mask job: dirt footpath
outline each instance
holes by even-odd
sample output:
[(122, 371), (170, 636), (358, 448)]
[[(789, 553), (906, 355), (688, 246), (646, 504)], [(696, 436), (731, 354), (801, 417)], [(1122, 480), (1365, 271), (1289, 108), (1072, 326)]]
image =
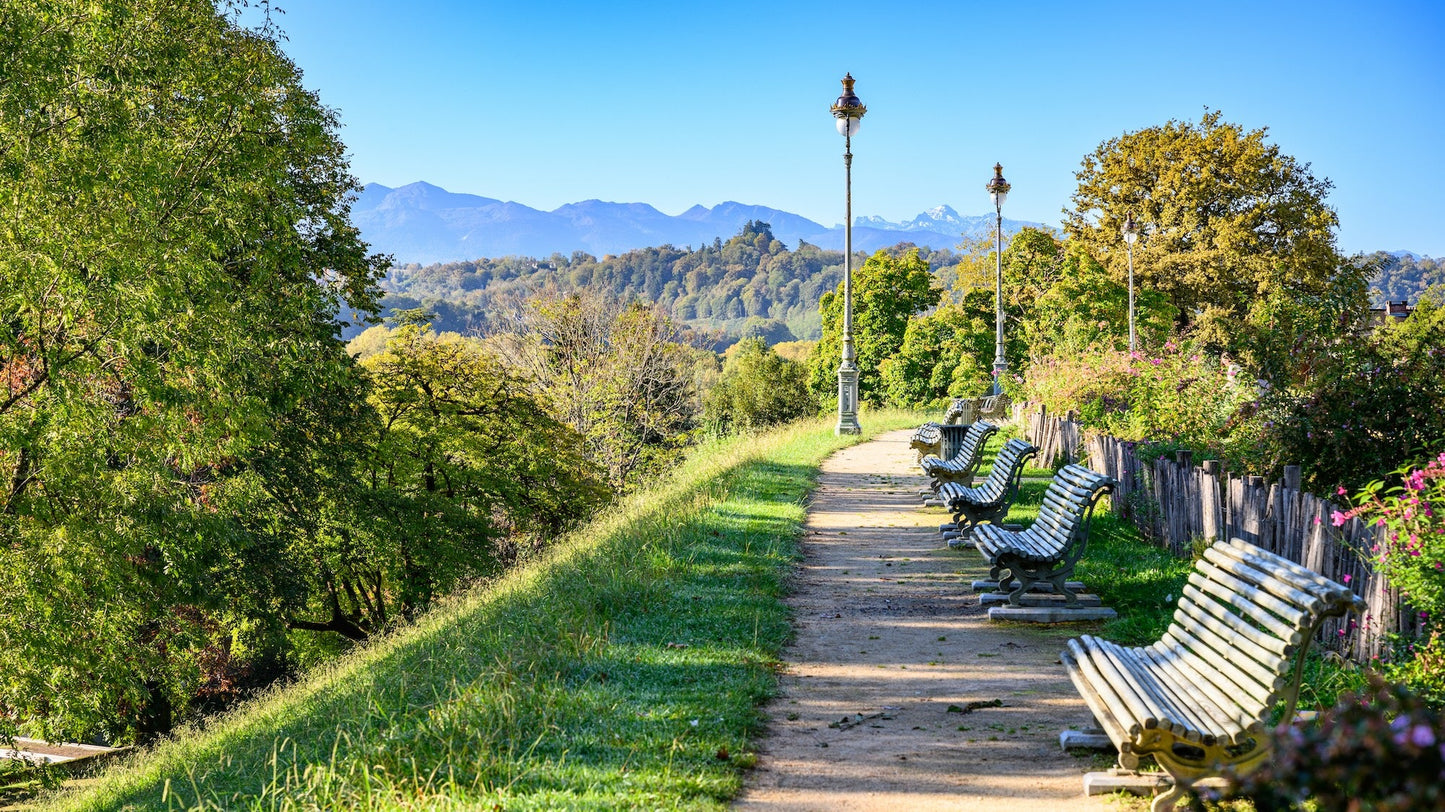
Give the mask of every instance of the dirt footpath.
[(1058, 745), (1059, 731), (1091, 723), (1091, 716), (1057, 660), (1065, 641), (1082, 628), (991, 625), (968, 584), (988, 571), (977, 552), (950, 550), (941, 543), (936, 526), (950, 518), (941, 508), (922, 508), (918, 490), (926, 486), (908, 444), (911, 431), (898, 431), (842, 451), (825, 462), (805, 527), (804, 554), (791, 597), (798, 637), (783, 655), (788, 664), (777, 698), (766, 709), (771, 719), (758, 762), (735, 806), (745, 810), (886, 810), (890, 812), (943, 809), (1050, 810), (1122, 809), (1116, 801), (1083, 796), (1082, 774), (1108, 765), (1106, 759), (1067, 755)]

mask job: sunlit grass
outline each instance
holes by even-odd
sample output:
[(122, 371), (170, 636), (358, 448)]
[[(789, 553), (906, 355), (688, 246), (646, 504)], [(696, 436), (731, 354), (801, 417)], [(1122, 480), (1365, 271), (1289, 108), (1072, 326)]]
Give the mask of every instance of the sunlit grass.
[[(106, 772), (90, 787), (50, 801), (53, 809), (390, 809), (721, 808), (737, 792), (761, 723), (758, 707), (773, 691), (778, 655), (791, 632), (782, 595), (798, 553), (797, 538), (818, 461), (856, 438), (835, 438), (829, 418), (758, 436), (717, 442), (698, 449), (672, 478), (625, 502), (533, 563), (442, 605), (411, 627), (361, 649), (293, 686), (278, 689), (200, 731), (190, 729)], [(869, 433), (918, 424), (916, 413), (869, 412), (862, 422)]]

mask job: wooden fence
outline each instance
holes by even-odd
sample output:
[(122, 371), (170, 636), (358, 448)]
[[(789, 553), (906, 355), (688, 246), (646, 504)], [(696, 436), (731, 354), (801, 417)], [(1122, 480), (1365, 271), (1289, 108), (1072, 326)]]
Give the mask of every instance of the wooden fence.
[(1030, 442), (1041, 447), (1040, 459), (1087, 460), (1087, 466), (1120, 482), (1112, 501), (1113, 511), (1131, 519), (1146, 536), (1182, 557), (1191, 557), (1196, 545), (1220, 538), (1240, 538), (1350, 586), (1369, 606), (1366, 617), (1327, 621), (1319, 642), (1361, 663), (1386, 651), (1388, 634), (1418, 632), (1418, 618), (1369, 563), (1371, 549), (1382, 540), (1383, 528), (1367, 527), (1357, 519), (1335, 528), (1331, 518), (1337, 506), (1301, 489), (1299, 466), (1287, 466), (1279, 482), (1267, 482), (1264, 478), (1228, 475), (1215, 460), (1195, 466), (1188, 451), (1147, 463), (1135, 456), (1135, 444), (1106, 435), (1089, 436), (1082, 452), (1078, 450), (1082, 427), (1074, 420), (1049, 416), (1040, 408), (1030, 414), (1021, 409)]

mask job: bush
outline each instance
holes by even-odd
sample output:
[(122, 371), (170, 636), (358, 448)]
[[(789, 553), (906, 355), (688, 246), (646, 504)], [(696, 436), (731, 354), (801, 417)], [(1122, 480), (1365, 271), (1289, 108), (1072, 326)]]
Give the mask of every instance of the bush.
[(1268, 399), (1276, 403), (1276, 463), (1301, 463), (1307, 487), (1321, 494), (1342, 485), (1353, 488), (1382, 477), (1428, 449), (1445, 447), (1445, 388), (1445, 307), (1424, 297), (1408, 320), (1383, 326), (1367, 336), (1345, 339), (1316, 361), (1302, 389), (1281, 392)]
[(1075, 410), (1085, 424), (1125, 440), (1168, 442), (1174, 447), (1189, 448), (1208, 456), (1231, 456), (1232, 445), (1253, 434), (1247, 417), (1257, 394), (1256, 382), (1243, 377), (1235, 366), (1180, 347), (1170, 341), (1158, 354), (1102, 349), (1067, 357), (1047, 359), (1030, 367), (1023, 382), (1024, 398), (1042, 403), (1054, 414)]
[(1282, 725), (1271, 733), (1275, 756), (1264, 768), (1244, 778), (1230, 796), (1250, 798), (1258, 811), (1306, 809), (1386, 812), (1442, 808), (1445, 803), (1445, 716), (1402, 686), (1393, 686), (1377, 679), (1365, 694), (1349, 695), (1312, 723)]
[(704, 397), (704, 421), (722, 433), (756, 429), (788, 422), (817, 412), (816, 406), (808, 389), (808, 371), (802, 364), (781, 357), (756, 337), (740, 340), (730, 352), (720, 380)]

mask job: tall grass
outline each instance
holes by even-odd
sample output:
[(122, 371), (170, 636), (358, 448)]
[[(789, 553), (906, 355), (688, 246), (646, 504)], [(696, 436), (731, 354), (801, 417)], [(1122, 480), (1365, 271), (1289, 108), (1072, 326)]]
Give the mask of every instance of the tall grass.
[[(783, 598), (807, 498), (820, 460), (855, 439), (833, 437), (830, 420), (819, 420), (758, 436), (709, 443), (698, 449), (670, 479), (629, 499), (536, 561), (449, 601), (410, 626), (199, 729), (190, 729), (110, 770), (85, 789), (50, 799), (50, 809), (369, 809), (721, 808), (740, 788), (741, 771), (754, 762), (749, 740), (760, 730), (759, 704), (773, 691), (778, 654), (791, 632)], [(870, 432), (918, 424), (917, 414), (889, 412), (864, 415)]]

